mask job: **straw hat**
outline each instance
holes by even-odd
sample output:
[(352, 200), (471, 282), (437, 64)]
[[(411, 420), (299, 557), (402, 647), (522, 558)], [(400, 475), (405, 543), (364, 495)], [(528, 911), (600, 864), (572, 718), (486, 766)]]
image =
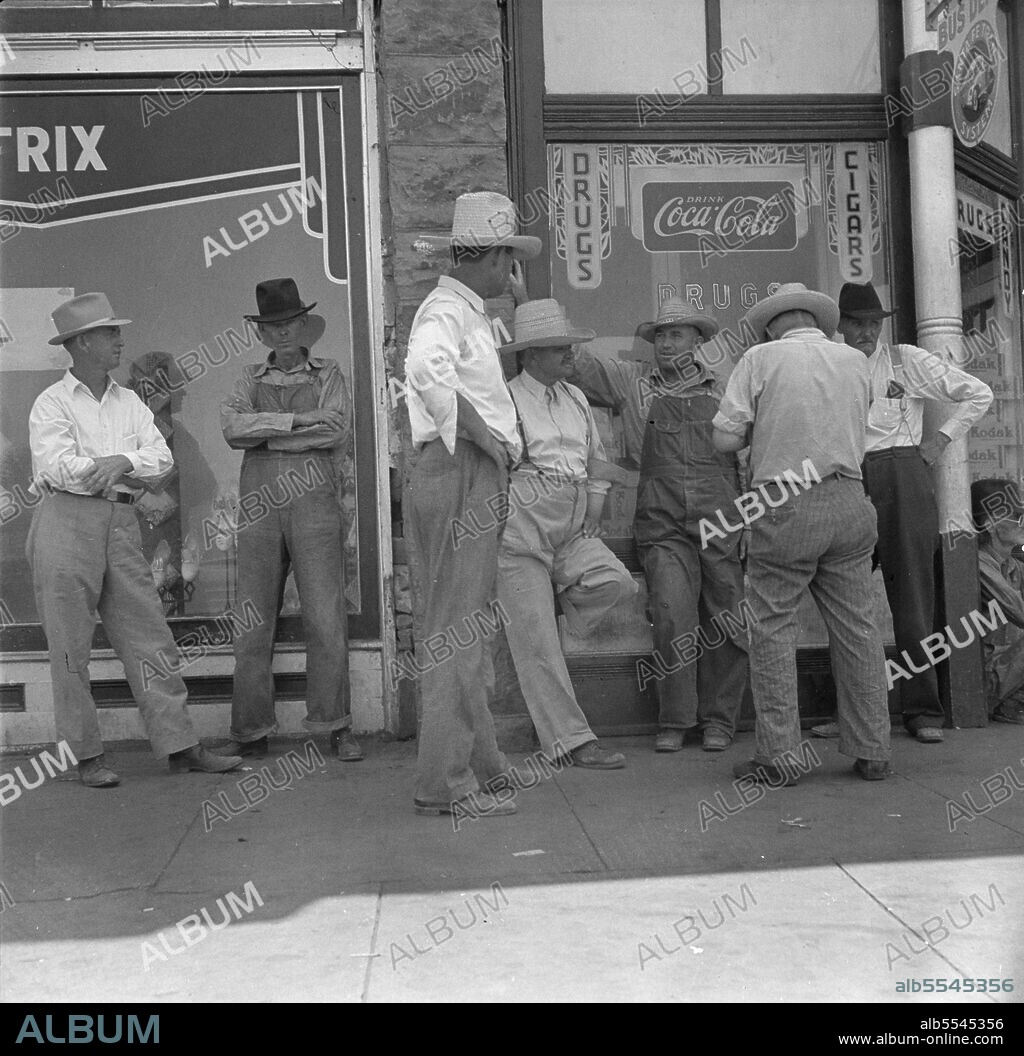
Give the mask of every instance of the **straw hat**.
[(719, 330), (719, 326), (713, 317), (700, 313), (681, 298), (673, 297), (666, 300), (659, 306), (658, 317), (655, 321), (643, 323), (638, 328), (638, 334), (646, 342), (653, 343), (655, 334), (658, 329), (672, 325), (686, 325), (695, 327), (704, 339), (712, 338)]
[(128, 319), (114, 318), (113, 310), (106, 295), (102, 293), (87, 293), (65, 302), (52, 311), (52, 318), (58, 334), (47, 342), (51, 345), (60, 345), (77, 335), (96, 328), (121, 326), (132, 322)]
[(421, 235), (413, 245), (414, 250), (458, 248), (483, 249), (504, 246), (510, 246), (516, 259), (529, 259), (537, 256), (542, 245), (539, 238), (516, 234), (518, 226), (515, 207), (508, 197), (495, 192), (483, 191), (463, 194), (456, 199), (451, 236)]
[(516, 308), (514, 318), (514, 342), (501, 346), (500, 353), (520, 352), (530, 348), (565, 347), (593, 340), (597, 336), (593, 330), (574, 328), (567, 316), (565, 308), (553, 299), (542, 299), (527, 302)]
[(776, 316), (789, 311), (800, 310), (808, 312), (814, 317), (819, 328), (828, 336), (834, 334), (839, 323), (840, 311), (836, 302), (825, 294), (809, 290), (803, 283), (788, 283), (780, 286), (778, 290), (749, 309), (745, 319), (755, 334), (758, 341), (769, 340), (766, 331), (767, 326)]

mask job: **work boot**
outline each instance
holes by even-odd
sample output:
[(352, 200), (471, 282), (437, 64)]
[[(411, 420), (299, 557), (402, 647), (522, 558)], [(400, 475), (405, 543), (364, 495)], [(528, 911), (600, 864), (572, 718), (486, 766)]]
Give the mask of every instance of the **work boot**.
[(916, 729), (913, 734), (918, 741), (922, 743), (942, 743), (944, 739), (943, 732), (941, 728), (934, 726), (921, 726)]
[(816, 736), (822, 738), (833, 739), (839, 737), (839, 726), (838, 722), (832, 721), (820, 725), (811, 727), (811, 733)]
[(365, 757), (361, 747), (352, 734), (349, 727), (332, 731), (330, 737), (330, 752), (342, 761), (360, 761)]
[(682, 749), (683, 745), (684, 733), (683, 729), (664, 728), (656, 735), (654, 749), (657, 752), (676, 752)]
[(209, 749), (212, 755), (231, 757), (265, 756), (268, 750), (268, 737), (264, 736), (255, 740), (242, 742), (234, 739), (229, 740), (225, 744)]
[(210, 773), (221, 773), (229, 771), (240, 765), (243, 761), (240, 756), (225, 755), (221, 752), (217, 753), (209, 752), (200, 745), (196, 745), (190, 748), (171, 754), (168, 759), (169, 769), (172, 774), (178, 774), (192, 771)]
[(98, 788), (115, 787), (121, 782), (119, 776), (105, 765), (104, 754), (83, 760), (78, 763), (79, 776), (82, 783), (88, 787)]
[(890, 776), (889, 763), (884, 760), (878, 760), (856, 759), (854, 766), (854, 771), (861, 777), (866, 780), (874, 781), (883, 780)]
[(709, 752), (719, 752), (728, 749), (731, 743), (731, 738), (727, 733), (720, 729), (714, 728), (708, 728), (703, 731), (702, 746), (703, 750)]
[(583, 768), (606, 770), (625, 768), (626, 763), (625, 756), (621, 753), (610, 750), (601, 746), (598, 741), (594, 740), (577, 747), (571, 751), (570, 756), (573, 765)]
[(513, 815), (517, 813), (517, 806), (511, 799), (499, 802), (486, 792), (480, 791), (453, 802), (433, 804), (414, 799), (415, 814), (426, 815), (456, 814), (456, 803), (466, 815), (474, 818), (482, 817)]

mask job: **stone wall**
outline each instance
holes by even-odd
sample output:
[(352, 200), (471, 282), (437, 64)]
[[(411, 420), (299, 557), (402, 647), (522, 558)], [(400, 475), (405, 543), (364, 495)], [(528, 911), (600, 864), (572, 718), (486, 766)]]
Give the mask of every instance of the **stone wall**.
[[(448, 263), (446, 254), (425, 256), (410, 248), (420, 233), (449, 234), (456, 197), (463, 192), (488, 189), (508, 193), (506, 109), (500, 8), (494, 0), (382, 0), (378, 44), (381, 72), (380, 109), (386, 155), (384, 185), (390, 209), (385, 256), (385, 277), (390, 277), (388, 375), (401, 379), (408, 334), (416, 310)], [(510, 744), (529, 736), (530, 727), (504, 636), (495, 651), (496, 687), (495, 707), (503, 743)], [(399, 513), (394, 525), (395, 551), (396, 622), (399, 648), (408, 651), (419, 635), (420, 591), (415, 567), (404, 564), (405, 550)], [(391, 412), (393, 488), (404, 493), (408, 477), (405, 453), (410, 450), (404, 401)], [(415, 687), (404, 678), (399, 681), (399, 736), (410, 736), (415, 730)], [(512, 301), (506, 298), (488, 303), (489, 313), (501, 315), (511, 332)]]

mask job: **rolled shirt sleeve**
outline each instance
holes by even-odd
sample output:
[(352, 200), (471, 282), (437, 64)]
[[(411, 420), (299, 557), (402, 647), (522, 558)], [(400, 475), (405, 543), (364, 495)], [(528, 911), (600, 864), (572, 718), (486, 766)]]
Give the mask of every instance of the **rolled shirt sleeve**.
[(936, 355), (916, 346), (900, 345), (907, 396), (919, 397), (948, 402), (955, 405), (953, 412), (939, 430), (953, 441), (960, 439), (983, 417), (993, 400), (993, 393), (988, 385)]
[(133, 450), (126, 449), (115, 454), (124, 454), (132, 464), (133, 475), (139, 479), (146, 480), (166, 475), (173, 467), (173, 458), (167, 443), (156, 425), (153, 413), (141, 400), (137, 398), (137, 407), (138, 427), (135, 436), (138, 446)]
[(69, 484), (77, 484), (93, 467), (95, 459), (78, 453), (77, 426), (67, 409), (49, 392), (44, 392), (34, 403), (29, 416), (29, 431), (33, 470), (33, 489), (38, 492), (38, 485), (48, 485), (60, 490), (66, 490)]
[(456, 393), (460, 392), (468, 398), (473, 399), (456, 372), (455, 363), (460, 353), (460, 341), (461, 321), (455, 313), (443, 305), (435, 305), (422, 315), (410, 339), (405, 367), (407, 384), (421, 402), (422, 408), (433, 422), (448, 451), (454, 453), (457, 424), (457, 406)]
[(718, 411), (712, 421), (713, 428), (736, 435), (745, 436), (749, 425), (754, 421), (756, 409), (749, 361), (742, 357), (730, 376)]
[(352, 418), (352, 404), (346, 379), (335, 360), (326, 360), (321, 370), (321, 390), (317, 409), (341, 411), (345, 422), (339, 430), (324, 423), (294, 429), (286, 436), (274, 436), (267, 439), (267, 449), (295, 452), (306, 450), (339, 449), (343, 454), (351, 440)]

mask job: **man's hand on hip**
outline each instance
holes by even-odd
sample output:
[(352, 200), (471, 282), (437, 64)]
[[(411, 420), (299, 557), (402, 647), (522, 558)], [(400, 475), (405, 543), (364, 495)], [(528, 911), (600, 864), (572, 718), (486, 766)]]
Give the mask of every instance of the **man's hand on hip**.
[(922, 458), (928, 465), (932, 465), (940, 456), (952, 439), (940, 432), (929, 440), (920, 445), (919, 450)]

